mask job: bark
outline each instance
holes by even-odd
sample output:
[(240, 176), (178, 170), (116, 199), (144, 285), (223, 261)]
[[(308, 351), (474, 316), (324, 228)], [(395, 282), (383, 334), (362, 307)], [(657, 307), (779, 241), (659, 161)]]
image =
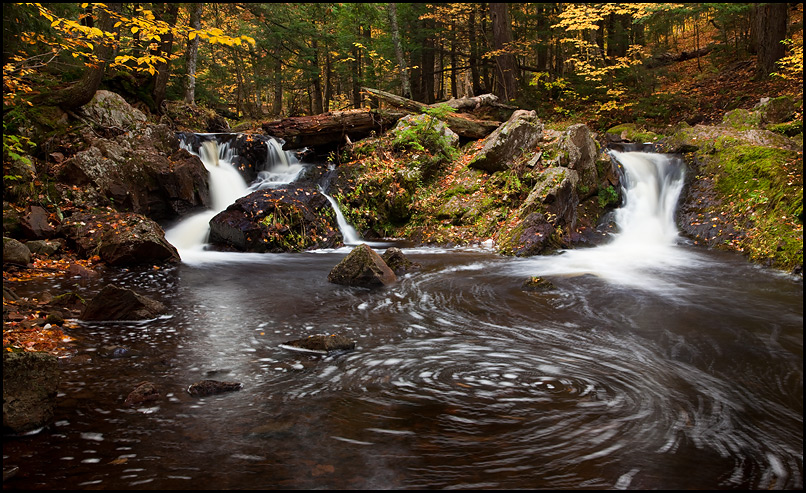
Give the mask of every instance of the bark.
[(392, 31), (392, 39), (395, 53), (400, 71), (400, 76), (402, 92), (403, 96), (407, 98), (411, 98), (411, 89), (406, 62), (404, 57), (399, 35), (399, 30), (397, 20), (397, 11), (395, 3), (388, 3), (388, 14)]
[(313, 116), (291, 117), (265, 123), (261, 126), (266, 134), (285, 140), (284, 150), (295, 149), (305, 147), (343, 143), (346, 137), (352, 140), (365, 137), (373, 130), (379, 133), (389, 129), (400, 118), (407, 113), (399, 111), (356, 109), (358, 110), (336, 111)]
[(763, 3), (756, 6), (755, 28), (756, 40), (756, 49), (758, 56), (758, 77), (765, 78), (776, 71), (776, 62), (785, 55), (785, 48), (781, 41), (787, 37), (788, 3)]
[(324, 112), (323, 107), (323, 99), (321, 79), (319, 64), (318, 45), (317, 41), (313, 38), (312, 43), (313, 57), (311, 61), (311, 68), (312, 72), (311, 83), (313, 88), (312, 97), (312, 114), (320, 114)]
[[(57, 92), (44, 95), (39, 103), (52, 106), (59, 106), (66, 111), (72, 110), (88, 103), (93, 97), (100, 86), (108, 62), (113, 58), (116, 48), (111, 43), (96, 41), (93, 53), (100, 61), (94, 66), (87, 68), (81, 78), (70, 86)], [(122, 3), (109, 3), (106, 8), (100, 7), (98, 27), (103, 31), (117, 34), (118, 29), (113, 26), (118, 20), (116, 15), (122, 11)]]
[[(517, 63), (514, 55), (506, 52), (496, 56), (496, 73), (494, 93), (503, 100), (511, 100), (517, 98), (517, 88), (516, 81)], [(491, 3), (489, 8), (492, 22), (494, 46), (494, 50), (502, 50), (506, 48), (507, 44), (513, 41), (511, 26), (511, 20), (508, 11), (508, 4), (504, 3)]]
[[(167, 85), (170, 76), (169, 61), (173, 46), (173, 31), (169, 30), (168, 32), (162, 35), (160, 44), (158, 50), (158, 55), (164, 57), (167, 61), (159, 63), (156, 67), (157, 72), (154, 77), (152, 95), (155, 107), (155, 112), (162, 113), (162, 103), (165, 101)], [(179, 5), (176, 3), (165, 3), (161, 8), (157, 18), (164, 21), (172, 28), (176, 25), (178, 14)]]
[[(458, 115), (446, 115), (444, 120), (449, 127), (461, 137), (475, 139), (483, 138), (491, 133), (500, 126), (501, 122), (484, 120), (477, 120)], [(363, 90), (377, 98), (395, 107), (403, 109), (408, 112), (418, 114), (431, 106), (382, 91), (365, 87)], [(492, 95), (484, 95), (479, 97), (483, 101), (492, 99), (484, 97)]]
[[(187, 80), (186, 78), (184, 101), (189, 104), (195, 105), (195, 92), (196, 74), (197, 56), (200, 39), (197, 35), (192, 40), (188, 39), (188, 44), (186, 64)], [(193, 29), (200, 29), (203, 3), (193, 3), (190, 7), (190, 27)]]
[(476, 35), (476, 22), (475, 20), (477, 7), (474, 4), (471, 8), (469, 16), (469, 35), (470, 53), (469, 62), (471, 73), (471, 82), (473, 95), (483, 92), (479, 83), (479, 66), (478, 45)]
[(435, 99), (434, 88), (434, 73), (435, 51), (435, 40), (433, 35), (434, 23), (433, 19), (423, 19), (423, 25), (424, 29), (428, 34), (426, 39), (423, 44), (421, 70), (421, 78), (422, 84), (421, 97), (424, 102), (428, 104), (433, 103)]

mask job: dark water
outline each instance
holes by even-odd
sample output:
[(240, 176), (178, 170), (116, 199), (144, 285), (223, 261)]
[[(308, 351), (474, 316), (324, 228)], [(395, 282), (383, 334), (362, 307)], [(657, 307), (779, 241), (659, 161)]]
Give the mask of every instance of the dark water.
[[(347, 252), (222, 256), (222, 263), (184, 264), (171, 269), (117, 272), (91, 285), (65, 280), (11, 286), (20, 294), (81, 288), (89, 296), (110, 280), (164, 300), (172, 316), (140, 324), (88, 324), (73, 331), (75, 354), (60, 361), (64, 372), (54, 425), (31, 437), (3, 437), (4, 467), (19, 465), (20, 473), (4, 483), (4, 489), (425, 489), (801, 489), (803, 484), (803, 282), (750, 265), (738, 256), (676, 247), (689, 261), (630, 273), (634, 283), (587, 275), (552, 275), (557, 290), (545, 293), (523, 292), (521, 282), (541, 268), (535, 261), (502, 257), (483, 250), (405, 249), (405, 253), (424, 268), (386, 289), (371, 291), (328, 284), (327, 273)], [(356, 351), (326, 357), (285, 351), (277, 345), (310, 334), (339, 332), (357, 340)], [(167, 395), (155, 408), (133, 409), (122, 405), (127, 394), (142, 380), (154, 381)], [(196, 399), (185, 391), (189, 384), (205, 378), (243, 382), (242, 391)]]

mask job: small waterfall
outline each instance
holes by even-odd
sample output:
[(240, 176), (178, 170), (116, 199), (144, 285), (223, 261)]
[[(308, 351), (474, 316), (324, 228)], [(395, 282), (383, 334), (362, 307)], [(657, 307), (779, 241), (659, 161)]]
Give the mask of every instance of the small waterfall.
[(228, 144), (219, 145), (215, 140), (209, 140), (202, 142), (198, 154), (194, 152), (190, 145), (182, 142), (181, 146), (190, 152), (199, 156), (208, 172), (211, 202), (211, 209), (186, 218), (166, 232), (166, 239), (180, 251), (180, 256), (184, 256), (182, 250), (202, 250), (209, 234), (209, 221), (217, 214), (248, 192), (247, 184), (238, 171), (232, 164), (233, 152)]
[(304, 167), (293, 154), (282, 149), (282, 144), (277, 140), (273, 138), (269, 138), (266, 143), (267, 147), (267, 158), (262, 170), (258, 172), (256, 180), (250, 187), (250, 191), (271, 188), (277, 188), (297, 180)]
[(611, 156), (618, 161), (624, 171), (623, 186), (624, 204), (616, 211), (615, 218), (618, 232), (614, 234), (611, 242), (598, 247), (567, 250), (556, 256), (535, 257), (525, 260), (518, 270), (519, 275), (524, 274), (523, 265), (529, 275), (557, 275), (562, 276), (592, 274), (612, 282), (649, 289), (662, 289), (670, 284), (665, 280), (666, 274), (682, 267), (688, 268), (697, 262), (696, 254), (677, 245), (679, 237), (674, 215), (678, 199), (684, 183), (684, 164), (678, 156), (640, 152), (622, 152), (610, 150)]
[(320, 185), (319, 190), (328, 200), (334, 209), (336, 215), (338, 226), (342, 234), (345, 245), (352, 246), (360, 244), (364, 241), (357, 232), (346, 220), (338, 205), (337, 201), (332, 197), (324, 192), (324, 191)]

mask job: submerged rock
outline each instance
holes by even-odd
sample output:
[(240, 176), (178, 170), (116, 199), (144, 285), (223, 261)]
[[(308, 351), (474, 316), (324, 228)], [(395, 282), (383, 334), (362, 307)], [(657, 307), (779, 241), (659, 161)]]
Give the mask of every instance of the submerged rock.
[(143, 404), (152, 403), (160, 399), (161, 395), (160, 390), (151, 382), (145, 381), (139, 383), (135, 389), (128, 395), (124, 402), (125, 405), (130, 406), (137, 406)]
[(80, 317), (83, 321), (110, 321), (151, 319), (167, 312), (167, 307), (160, 302), (141, 295), (129, 289), (117, 287), (110, 284), (102, 289), (87, 305)]
[(337, 284), (372, 288), (392, 284), (397, 280), (396, 275), (379, 255), (366, 244), (360, 244), (353, 249), (343, 260), (332, 269), (328, 276), (328, 281)]
[(545, 279), (537, 276), (533, 276), (525, 280), (522, 285), (522, 290), (526, 291), (535, 292), (539, 292), (548, 291), (556, 289), (556, 286), (552, 282)]
[(242, 384), (238, 382), (224, 382), (213, 380), (203, 380), (190, 385), (187, 390), (190, 395), (198, 397), (203, 397), (216, 394), (240, 390), (242, 388)]
[(56, 357), (50, 354), (34, 352), (3, 352), (3, 430), (18, 434), (29, 432), (47, 425), (53, 419), (60, 376)]
[(351, 350), (355, 348), (355, 341), (351, 340), (345, 336), (338, 334), (333, 334), (329, 335), (323, 334), (318, 334), (302, 339), (295, 340), (283, 343), (281, 347), (293, 350), (300, 350), (323, 353), (328, 353), (336, 351), (340, 351)]

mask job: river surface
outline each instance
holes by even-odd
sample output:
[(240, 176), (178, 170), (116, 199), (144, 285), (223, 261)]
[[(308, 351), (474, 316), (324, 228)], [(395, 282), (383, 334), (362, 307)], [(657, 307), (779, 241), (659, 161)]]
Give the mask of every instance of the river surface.
[[(19, 474), (4, 483), (4, 489), (795, 489), (803, 488), (803, 285), (800, 279), (749, 264), (740, 256), (691, 246), (673, 236), (657, 245), (631, 249), (615, 240), (616, 247), (569, 251), (555, 257), (507, 258), (483, 248), (402, 248), (405, 255), (422, 266), (387, 288), (372, 290), (330, 284), (326, 276), (350, 248), (292, 254), (196, 253), (177, 266), (160, 269), (112, 270), (99, 280), (41, 279), (13, 286), (18, 295), (76, 290), (89, 298), (110, 281), (159, 299), (170, 307), (170, 316), (140, 323), (86, 323), (71, 331), (73, 354), (60, 360), (63, 373), (54, 424), (34, 436), (3, 438), (4, 467), (19, 465)], [(280, 344), (313, 334), (343, 334), (357, 341), (355, 350), (326, 356), (285, 350)], [(144, 379), (162, 388), (164, 398), (152, 407), (128, 408), (122, 401)], [(240, 391), (201, 398), (188, 395), (187, 386), (202, 379), (242, 382)], [(523, 290), (523, 282), (533, 274), (549, 278), (556, 288), (541, 292)], [(372, 244), (381, 254), (386, 245)]]

